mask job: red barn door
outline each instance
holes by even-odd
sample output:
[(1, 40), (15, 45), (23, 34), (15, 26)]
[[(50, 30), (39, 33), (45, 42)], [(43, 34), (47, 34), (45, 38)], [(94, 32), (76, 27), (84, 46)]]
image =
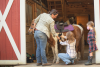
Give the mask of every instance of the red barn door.
[(26, 46), (25, 41), (25, 0), (0, 0), (0, 64), (25, 64), (26, 62), (26, 57), (25, 59), (26, 55), (26, 51), (25, 46)]

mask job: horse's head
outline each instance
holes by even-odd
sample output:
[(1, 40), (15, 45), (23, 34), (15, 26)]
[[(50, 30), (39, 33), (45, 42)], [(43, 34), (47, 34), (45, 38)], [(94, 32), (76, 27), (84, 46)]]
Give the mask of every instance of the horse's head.
[(70, 19), (68, 20), (70, 24), (76, 23), (75, 22), (75, 21), (74, 17), (70, 17), (72, 18), (68, 18)]

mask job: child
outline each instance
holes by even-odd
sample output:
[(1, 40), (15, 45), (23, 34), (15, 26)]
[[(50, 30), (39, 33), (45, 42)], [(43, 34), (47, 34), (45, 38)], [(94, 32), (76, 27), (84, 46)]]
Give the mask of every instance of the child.
[(71, 63), (74, 64), (74, 59), (75, 59), (77, 54), (75, 49), (76, 39), (74, 38), (74, 34), (73, 33), (69, 31), (69, 32), (66, 33), (66, 36), (62, 36), (60, 37), (68, 39), (64, 42), (61, 41), (59, 37), (58, 38), (61, 45), (67, 45), (66, 48), (66, 53), (59, 53), (58, 56), (60, 58), (64, 61), (66, 65), (71, 64)]
[(87, 41), (89, 45), (89, 52), (88, 61), (84, 64), (87, 65), (92, 65), (93, 52), (94, 51), (98, 50), (97, 49), (95, 41), (95, 32), (94, 25), (93, 21), (89, 21), (87, 24), (87, 30), (90, 30), (87, 37)]

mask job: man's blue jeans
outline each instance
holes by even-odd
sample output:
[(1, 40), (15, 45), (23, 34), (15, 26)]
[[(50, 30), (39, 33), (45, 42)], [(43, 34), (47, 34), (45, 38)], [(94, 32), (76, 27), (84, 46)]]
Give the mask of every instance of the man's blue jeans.
[(72, 58), (68, 55), (70, 54), (64, 53), (60, 53), (59, 52), (58, 57), (64, 61), (66, 65), (67, 64), (71, 62), (72, 63), (74, 63), (74, 59), (77, 57), (73, 58)]
[[(47, 35), (44, 33), (38, 30), (36, 32), (35, 30), (34, 36), (36, 40), (37, 46), (36, 54), (37, 62), (37, 63), (47, 63), (47, 58), (46, 57), (45, 50), (47, 42)], [(41, 61), (42, 58), (42, 62)]]

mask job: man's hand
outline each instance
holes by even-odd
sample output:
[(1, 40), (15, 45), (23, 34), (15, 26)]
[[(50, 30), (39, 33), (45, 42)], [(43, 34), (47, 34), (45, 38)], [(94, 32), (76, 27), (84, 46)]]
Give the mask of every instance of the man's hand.
[(34, 29), (33, 27), (32, 32), (34, 35)]
[(57, 36), (57, 39), (60, 40), (60, 37)]
[(33, 29), (29, 28), (28, 32), (30, 33), (28, 34), (34, 33), (34, 29), (32, 28)]
[(59, 37), (63, 38), (66, 36), (62, 35)]

